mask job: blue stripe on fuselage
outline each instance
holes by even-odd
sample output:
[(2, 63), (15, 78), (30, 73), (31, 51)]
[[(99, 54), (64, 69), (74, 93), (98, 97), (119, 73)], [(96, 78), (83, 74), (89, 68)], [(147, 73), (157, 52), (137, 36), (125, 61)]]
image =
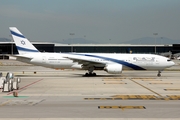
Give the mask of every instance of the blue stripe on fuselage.
[(112, 58), (104, 57), (95, 55), (85, 54), (74, 54), (77, 55), (81, 55), (85, 56), (94, 57), (102, 59), (109, 61), (111, 61), (122, 65), (126, 66), (135, 70), (147, 70), (139, 66), (135, 65), (131, 63), (126, 62), (121, 60), (119, 60)]
[(12, 35), (14, 35), (18, 37), (25, 38), (24, 36), (13, 31), (10, 31)]
[(18, 52), (20, 49), (20, 51), (33, 52), (40, 52), (38, 50), (34, 50), (21, 47), (17, 46)]

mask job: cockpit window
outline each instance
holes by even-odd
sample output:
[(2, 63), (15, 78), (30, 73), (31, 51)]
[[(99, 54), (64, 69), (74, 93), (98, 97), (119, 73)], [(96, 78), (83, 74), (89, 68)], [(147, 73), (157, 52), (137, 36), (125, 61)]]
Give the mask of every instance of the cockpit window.
[(169, 58), (167, 61), (171, 61)]

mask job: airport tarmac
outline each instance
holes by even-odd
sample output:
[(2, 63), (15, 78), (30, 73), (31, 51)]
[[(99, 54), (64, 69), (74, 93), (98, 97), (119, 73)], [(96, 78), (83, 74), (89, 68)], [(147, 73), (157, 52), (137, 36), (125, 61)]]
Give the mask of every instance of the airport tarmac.
[(6, 120), (11, 119), (43, 120), (46, 119), (50, 120), (69, 119), (116, 119), (121, 120), (127, 119), (131, 120), (148, 119), (180, 119), (180, 84), (179, 75), (180, 77), (179, 65), (173, 67), (163, 72), (161, 77), (157, 77), (157, 71), (125, 71), (120, 75), (115, 75), (109, 74), (104, 71), (96, 71), (97, 75), (96, 77), (82, 77), (86, 71), (82, 70), (55, 70), (47, 68), (25, 64), (14, 61), (6, 61), (0, 61), (0, 71), (5, 75), (9, 71), (13, 72), (15, 76), (21, 78), (20, 88), (18, 91), (18, 97), (13, 97), (13, 92), (4, 92), (0, 93), (0, 119)]

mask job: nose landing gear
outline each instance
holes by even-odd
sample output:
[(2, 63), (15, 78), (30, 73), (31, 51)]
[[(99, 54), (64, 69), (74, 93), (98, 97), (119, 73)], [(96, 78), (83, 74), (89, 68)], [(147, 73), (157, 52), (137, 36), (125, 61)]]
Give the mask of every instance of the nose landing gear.
[(160, 77), (161, 77), (161, 71), (159, 69), (157, 76)]

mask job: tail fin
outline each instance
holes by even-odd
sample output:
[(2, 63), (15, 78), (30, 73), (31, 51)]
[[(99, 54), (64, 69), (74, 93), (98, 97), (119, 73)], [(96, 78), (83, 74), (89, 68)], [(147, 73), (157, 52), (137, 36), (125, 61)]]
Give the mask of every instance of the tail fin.
[(39, 52), (25, 36), (15, 27), (9, 27), (11, 33), (14, 40), (16, 46), (19, 53), (20, 54), (25, 54), (30, 53)]

